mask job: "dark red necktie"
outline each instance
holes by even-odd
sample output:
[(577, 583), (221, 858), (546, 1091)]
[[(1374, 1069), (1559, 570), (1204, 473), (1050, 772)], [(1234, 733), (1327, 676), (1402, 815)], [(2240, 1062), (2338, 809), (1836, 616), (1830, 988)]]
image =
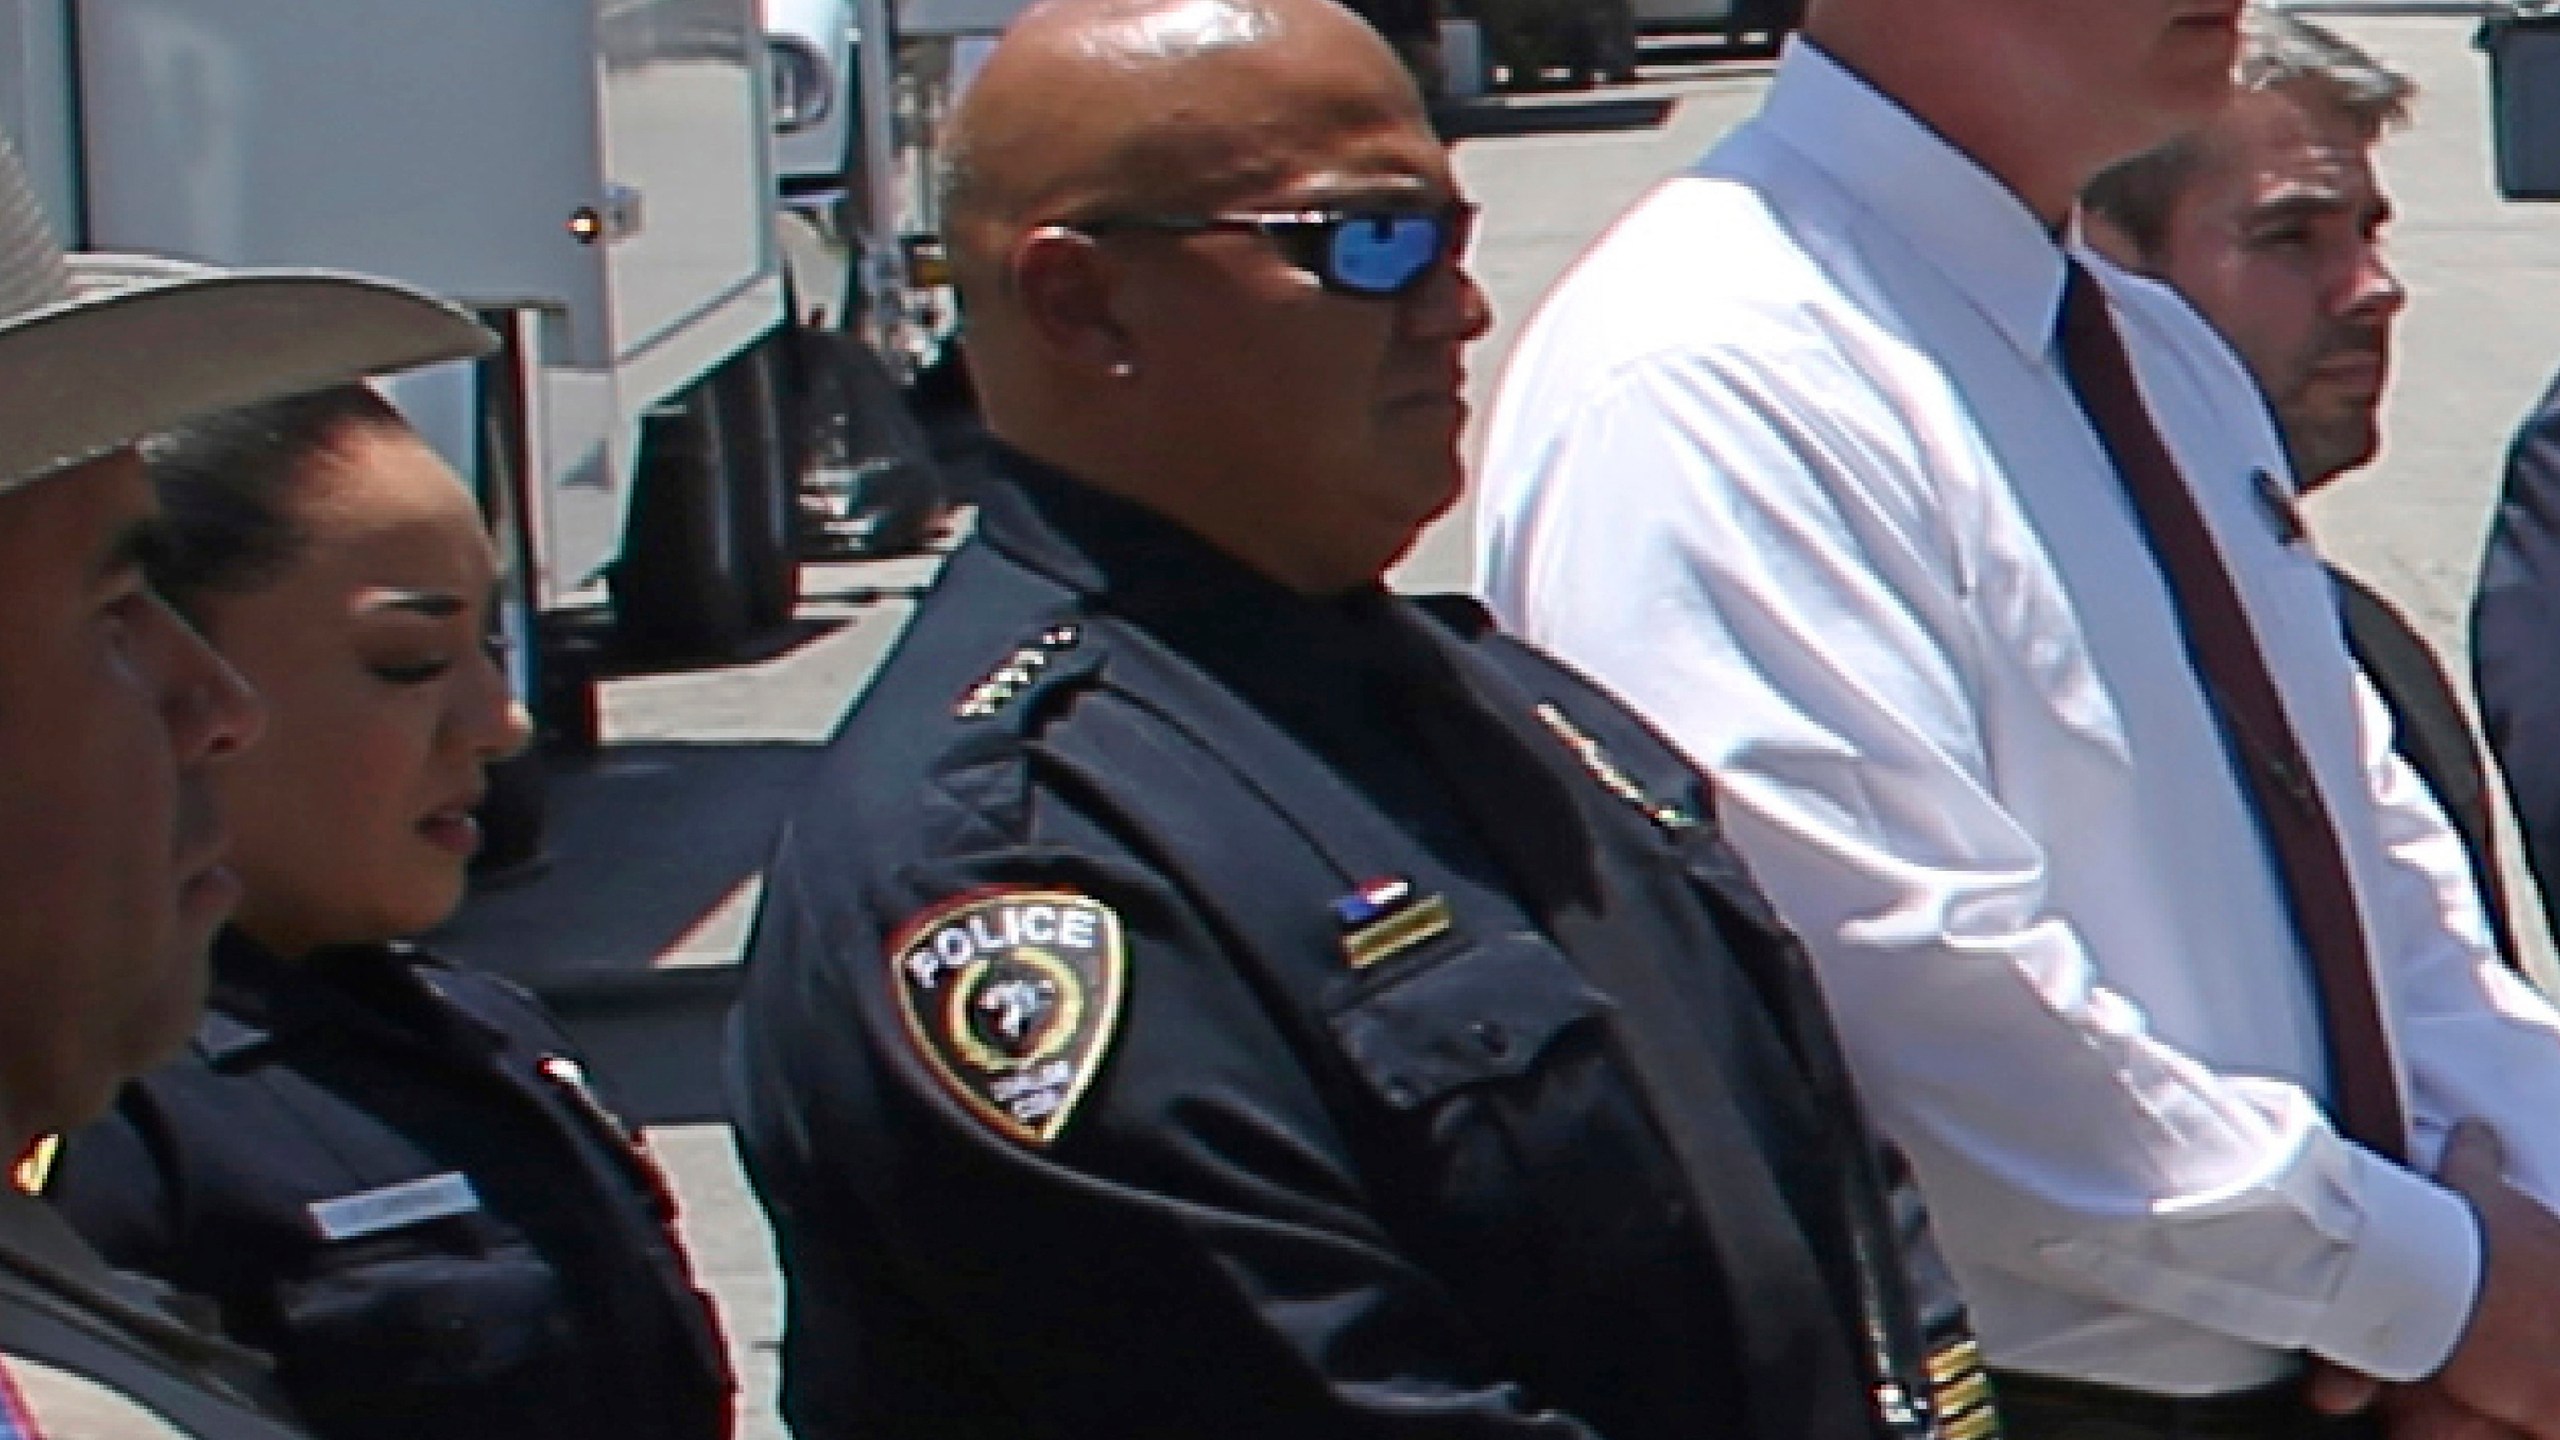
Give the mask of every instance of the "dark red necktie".
[(2145, 408), (2101, 287), (2077, 261), (2071, 261), (2059, 333), (2067, 378), (2120, 476), (2175, 601), (2190, 662), (2220, 720), (2234, 770), (2242, 777), (2282, 876), (2291, 921), (2316, 970), (2336, 1122), (2345, 1136), (2395, 1161), (2405, 1159), (2406, 1130), (2350, 874), (2331, 820), (2237, 591), (2191, 493)]

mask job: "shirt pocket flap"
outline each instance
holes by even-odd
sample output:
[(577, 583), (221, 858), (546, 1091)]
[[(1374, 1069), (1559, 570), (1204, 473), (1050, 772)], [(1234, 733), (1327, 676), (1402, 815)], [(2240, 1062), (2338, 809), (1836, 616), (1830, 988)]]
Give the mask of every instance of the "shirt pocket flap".
[(558, 1361), (566, 1301), (552, 1266), (522, 1241), (504, 1240), (479, 1253), (357, 1248), (328, 1255), (312, 1275), (281, 1285), (276, 1299), (290, 1338), (279, 1360), (327, 1386), (333, 1394), (384, 1394), (539, 1382), (545, 1365)]
[(1571, 1026), (1607, 1014), (1612, 1002), (1588, 985), (1565, 956), (1541, 936), (1516, 932), (1452, 949), (1436, 962), (1356, 995), (1333, 1010), (1327, 1022), (1351, 1067), (1393, 1108), (1407, 1110), (1423, 1106), (1461, 1087), (1520, 1076), (1532, 1068), (1551, 1043)]

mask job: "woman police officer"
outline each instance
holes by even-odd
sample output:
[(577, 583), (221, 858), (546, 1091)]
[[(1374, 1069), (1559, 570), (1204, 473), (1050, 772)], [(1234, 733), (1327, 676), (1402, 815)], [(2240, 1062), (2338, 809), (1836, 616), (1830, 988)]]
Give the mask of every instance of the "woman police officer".
[(353, 385), (234, 413), (163, 438), (145, 451), (170, 524), (153, 579), (269, 701), (269, 742), (219, 778), (244, 900), (216, 945), (210, 1009), (188, 1053), (128, 1088), (108, 1117), (67, 1139), (48, 1186), (66, 1216), (113, 1261), (214, 1300), (230, 1333), (275, 1355), (279, 1383), (322, 1440), (613, 1436), (711, 1440), (728, 1432), (733, 1388), (714, 1315), (691, 1281), (665, 1184), (644, 1149), (593, 1096), (567, 1039), (532, 996), (497, 978), (449, 967), (398, 942), (443, 920), (461, 900), (488, 764), (520, 748), (527, 732), (489, 648), (496, 559), (466, 488), (378, 395)]

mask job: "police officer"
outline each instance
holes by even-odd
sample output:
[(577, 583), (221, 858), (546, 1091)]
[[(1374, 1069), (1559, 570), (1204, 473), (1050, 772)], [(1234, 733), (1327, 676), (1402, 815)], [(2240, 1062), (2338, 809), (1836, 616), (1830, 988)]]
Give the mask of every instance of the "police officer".
[(655, 1163), (597, 1096), (570, 1040), (531, 996), (501, 978), (450, 967), (403, 946), (356, 947), (287, 964), (231, 930), (218, 941), (209, 1011), (181, 1059), (130, 1085), (108, 1117), (68, 1137), (52, 1170), (48, 1197), (111, 1260), (218, 1303), (227, 1333), (275, 1358), (274, 1382), (320, 1440), (682, 1437), (715, 1440), (729, 1433), (731, 1387), (719, 1335), (675, 1245), (673, 1200)]
[(270, 747), (232, 767), (218, 783), (244, 899), (215, 945), (209, 1010), (179, 1059), (126, 1088), (107, 1118), (67, 1137), (48, 1191), (67, 1218), (110, 1260), (216, 1302), (231, 1333), (276, 1357), (276, 1383), (321, 1439), (720, 1440), (729, 1430), (731, 1384), (718, 1331), (679, 1250), (672, 1199), (651, 1157), (595, 1095), (571, 1042), (532, 996), (503, 979), (446, 966), (396, 940), (441, 922), (460, 899), (488, 765), (522, 745), (526, 728), (488, 646), (497, 561), (474, 497), (379, 395), (358, 384), (285, 399), (189, 425), (145, 448), (167, 519), (152, 578), (269, 699)]
[(1893, 1200), (1800, 957), (1720, 841), (1699, 777), (1599, 691), (1491, 629), (1471, 604), (1396, 600), (1379, 577), (1458, 490), (1463, 351), (1489, 317), (1460, 261), (1472, 216), (1410, 85), (1378, 38), (1324, 0), (1049, 0), (1010, 30), (965, 101), (947, 199), (976, 372), (1003, 453), (976, 525), (844, 729), (770, 870), (733, 1043), (732, 1095), (751, 1175), (776, 1224), (788, 1285), (783, 1410), (800, 1439), (1435, 1435), (1873, 1437), (1987, 1429), (1960, 1336), (1924, 1332)]
[[(194, 414), (372, 373), (480, 354), (492, 339), (465, 315), (399, 286), (310, 273), (227, 274), (132, 257), (64, 257), (12, 148), (0, 138), (0, 1162), (13, 1161), (41, 1135), (79, 1124), (105, 1106), (119, 1084), (183, 1043), (202, 997), (205, 944), (238, 895), (210, 785), (260, 734), (263, 713), (248, 688), (146, 585), (142, 561), (157, 530), (157, 505), (132, 446), (141, 435)], [(203, 1329), (162, 1293), (117, 1275), (40, 1201), (0, 1182), (0, 1435), (68, 1440), (283, 1440), (299, 1433), (272, 1410), (254, 1358)]]

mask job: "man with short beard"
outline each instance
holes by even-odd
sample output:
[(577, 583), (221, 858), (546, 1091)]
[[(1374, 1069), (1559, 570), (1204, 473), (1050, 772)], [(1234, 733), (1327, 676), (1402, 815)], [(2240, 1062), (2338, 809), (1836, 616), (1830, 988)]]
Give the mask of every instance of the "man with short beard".
[[(2313, 491), (2374, 459), (2393, 329), (2407, 296), (2385, 257), (2384, 231), (2394, 212), (2373, 160), (2384, 130), (2406, 121), (2415, 83), (2324, 27), (2273, 11), (2251, 12), (2238, 68), (2243, 94), (2207, 127), (2101, 174), (2084, 195), (2089, 239), (2114, 260), (2175, 287), (2228, 339), (2268, 395), (2301, 491)], [(2332, 564), (2349, 643), (2392, 716), (2395, 748), (2434, 795), (2463, 841), (2503, 959), (2519, 964), (2495, 849), (2492, 812), (2476, 741), (2458, 698), (2432, 650), (2388, 599)]]

